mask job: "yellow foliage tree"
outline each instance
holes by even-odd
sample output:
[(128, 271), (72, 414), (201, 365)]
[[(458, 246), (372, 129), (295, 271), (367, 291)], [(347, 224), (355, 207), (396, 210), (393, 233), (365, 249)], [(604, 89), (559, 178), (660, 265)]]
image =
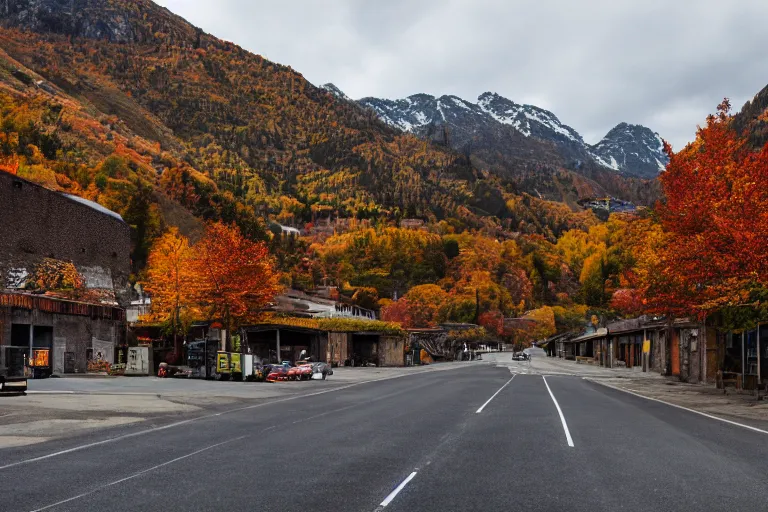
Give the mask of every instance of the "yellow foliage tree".
[(170, 325), (174, 337), (176, 354), (180, 353), (178, 334), (186, 329), (182, 320), (182, 309), (186, 310), (183, 318), (189, 318), (196, 308), (195, 302), (196, 280), (192, 265), (193, 258), (188, 239), (179, 233), (176, 228), (172, 228), (156, 241), (149, 254), (146, 278), (142, 283), (145, 290), (151, 295), (152, 301), (150, 314), (142, 320), (154, 322), (162, 322)]

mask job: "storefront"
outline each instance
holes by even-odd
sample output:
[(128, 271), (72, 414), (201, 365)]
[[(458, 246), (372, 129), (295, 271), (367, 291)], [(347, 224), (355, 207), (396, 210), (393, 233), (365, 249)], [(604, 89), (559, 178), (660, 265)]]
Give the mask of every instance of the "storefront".
[(0, 293), (0, 370), (9, 376), (21, 376), (27, 373), (42, 377), (57, 373), (84, 373), (98, 365), (104, 366), (115, 362), (117, 347), (125, 342), (125, 313), (121, 308), (62, 300), (21, 293)]
[(749, 390), (754, 390), (768, 381), (768, 324), (763, 324), (754, 329), (740, 332), (723, 332), (718, 335), (720, 343), (724, 346), (721, 377), (720, 385), (734, 384), (736, 387)]

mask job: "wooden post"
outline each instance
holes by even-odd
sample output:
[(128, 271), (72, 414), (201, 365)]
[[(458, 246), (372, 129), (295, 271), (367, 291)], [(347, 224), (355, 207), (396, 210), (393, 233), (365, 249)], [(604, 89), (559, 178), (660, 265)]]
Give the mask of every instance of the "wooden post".
[(701, 328), (699, 330), (699, 337), (698, 344), (700, 352), (700, 361), (699, 382), (706, 382), (707, 378), (707, 364), (708, 336), (706, 330), (706, 319), (705, 322), (701, 324)]
[(746, 331), (742, 331), (741, 338), (742, 365), (741, 372), (741, 388), (743, 391), (745, 384), (746, 365), (745, 342), (745, 335)]
[[(31, 321), (29, 328), (29, 351), (25, 361), (24, 362), (25, 365), (31, 365), (33, 355), (34, 335), (34, 325)], [(24, 371), (26, 372), (27, 370), (25, 367)], [(87, 366), (87, 360), (86, 363)]]
[(276, 340), (277, 360), (278, 365), (282, 362), (281, 359), (281, 349), (280, 330), (276, 328)]
[[(642, 353), (642, 372), (647, 373), (649, 369), (649, 362), (650, 352), (643, 350)], [(643, 329), (643, 343), (642, 348), (645, 349), (645, 344), (647, 340), (647, 329)]]
[(757, 353), (757, 382), (756, 397), (759, 401), (760, 396), (759, 392), (761, 383), (761, 348), (760, 344), (761, 338), (761, 324), (758, 322), (756, 335)]

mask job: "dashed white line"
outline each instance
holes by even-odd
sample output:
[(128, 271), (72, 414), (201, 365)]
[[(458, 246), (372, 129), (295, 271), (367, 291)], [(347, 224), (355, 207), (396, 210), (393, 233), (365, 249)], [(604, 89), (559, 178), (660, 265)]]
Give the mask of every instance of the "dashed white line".
[(481, 413), (484, 409), (507, 385), (509, 385), (516, 375), (513, 375), (510, 379), (485, 402), (476, 412), (477, 414)]
[(379, 507), (382, 508), (387, 507), (394, 499), (405, 487), (417, 474), (415, 470), (393, 490), (380, 504)]
[(544, 375), (542, 375), (545, 385), (555, 405), (561, 420), (564, 431), (566, 436), (567, 442), (570, 447), (575, 447), (570, 433), (565, 419), (561, 409), (557, 401), (548, 384)]
[(100, 486), (91, 490), (55, 503), (44, 506), (33, 510), (32, 512), (40, 512), (87, 496), (95, 493), (105, 488), (113, 486), (138, 477), (142, 475), (155, 470), (212, 449), (229, 443), (243, 439), (248, 436), (240, 436), (240, 437), (217, 443), (165, 462), (135, 473), (129, 476)]

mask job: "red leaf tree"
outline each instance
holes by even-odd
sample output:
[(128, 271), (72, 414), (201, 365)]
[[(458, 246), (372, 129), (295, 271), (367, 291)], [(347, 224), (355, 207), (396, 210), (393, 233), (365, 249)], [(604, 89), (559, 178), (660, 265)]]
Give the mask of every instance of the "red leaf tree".
[(708, 118), (706, 126), (698, 130), (696, 140), (674, 155), (669, 145), (664, 145), (671, 161), (661, 178), (667, 202), (659, 208), (664, 229), (668, 235), (659, 252), (656, 271), (648, 272), (644, 290), (650, 310), (670, 314), (704, 316), (727, 307), (742, 305), (749, 301), (750, 290), (763, 289), (768, 285), (768, 253), (765, 249), (768, 231), (768, 146), (756, 150), (749, 146), (746, 139), (732, 129), (729, 103), (726, 99), (718, 108), (718, 114)]
[(278, 272), (265, 244), (261, 242), (254, 242), (244, 238), (237, 226), (229, 226), (219, 223), (207, 224), (204, 236), (194, 247), (194, 256), (193, 265), (197, 279), (196, 291), (198, 302), (209, 318), (221, 321), (229, 333), (252, 318), (272, 300), (280, 289)]

